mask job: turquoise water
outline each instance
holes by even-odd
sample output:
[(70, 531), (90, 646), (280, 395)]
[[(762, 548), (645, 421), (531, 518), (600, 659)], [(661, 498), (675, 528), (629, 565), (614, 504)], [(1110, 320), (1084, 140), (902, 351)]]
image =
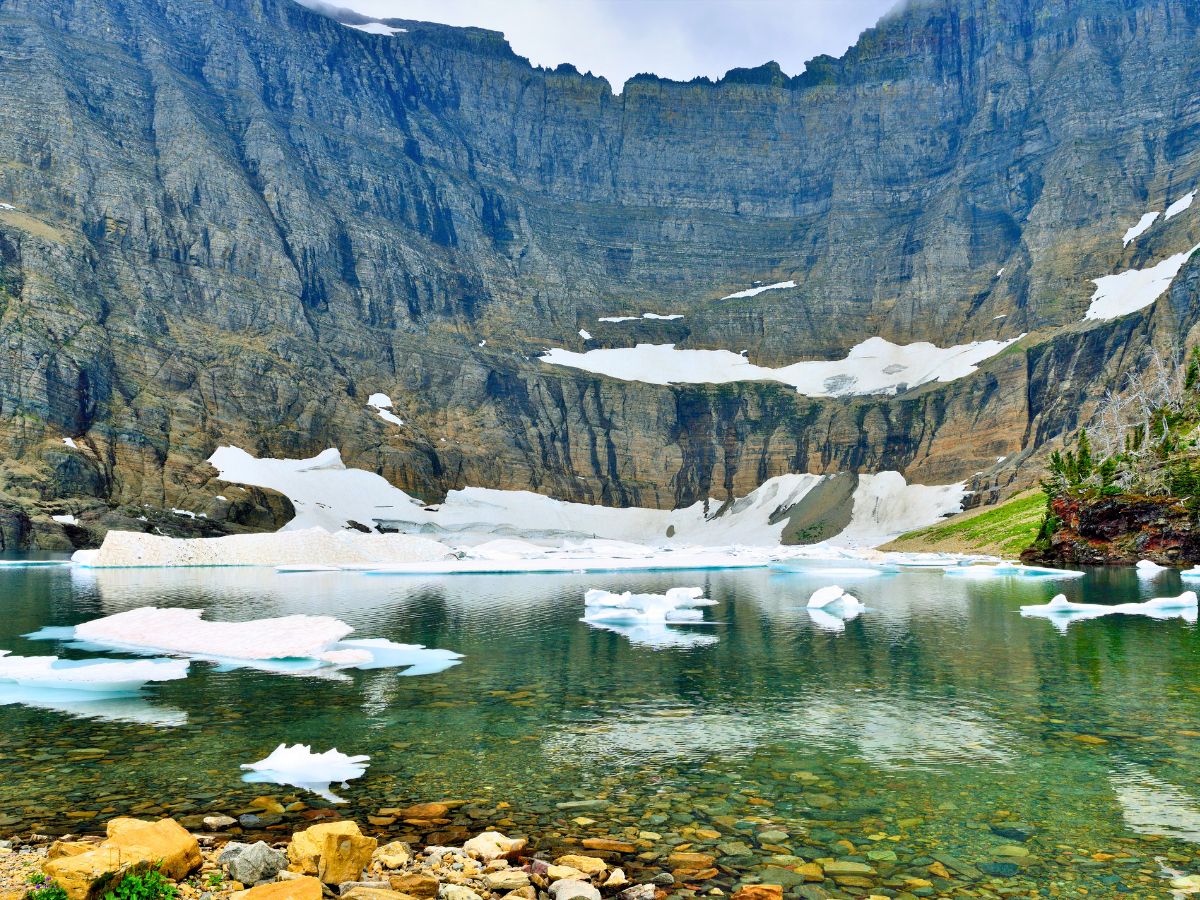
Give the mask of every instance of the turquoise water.
[[(287, 575), (240, 569), (87, 571), (64, 569), (0, 569), (0, 648), (23, 654), (88, 655), (19, 635), (145, 605), (204, 607), (215, 620), (316, 612), (335, 615), (356, 626), (356, 635), (446, 647), (466, 654), (463, 664), (437, 675), (406, 678), (389, 671), (352, 672), (333, 678), (294, 677), (194, 665), (190, 676), (96, 711), (0, 705), (0, 832), (96, 830), (113, 814), (241, 814), (258, 794), (328, 805), (293, 788), (243, 784), (238, 765), (265, 757), (280, 741), (372, 755), (367, 775), (338, 793), (350, 801), (338, 811), (359, 818), (418, 801), (467, 800), (444, 824), (413, 827), (400, 821), (372, 829), (414, 839), (448, 839), (489, 826), (537, 836), (544, 847), (587, 836), (629, 836), (644, 855), (626, 867), (661, 872), (667, 851), (681, 844), (718, 857), (718, 873), (701, 888), (781, 876), (762, 867), (833, 856), (867, 860), (877, 884), (895, 893), (941, 856), (962, 867), (931, 890), (952, 895), (968, 881), (984, 896), (1087, 887), (1091, 895), (1169, 896), (1161, 870), (1200, 871), (1200, 658), (1195, 624), (1117, 616), (1076, 623), (1063, 635), (1045, 620), (1021, 618), (1017, 608), (1064, 592), (1072, 599), (1114, 603), (1180, 593), (1177, 574), (1141, 582), (1130, 571), (1093, 571), (1074, 581), (957, 579), (921, 572), (841, 582), (869, 607), (840, 633), (818, 629), (803, 606), (810, 593), (830, 579), (767, 570), (574, 576), (370, 577), (346, 573)], [(720, 603), (704, 612), (711, 625), (679, 629), (717, 639), (705, 646), (656, 649), (581, 623), (583, 591), (591, 587), (658, 592), (694, 584)], [(262, 824), (287, 832), (310, 810)], [(865, 897), (867, 887), (826, 883), (825, 890)]]

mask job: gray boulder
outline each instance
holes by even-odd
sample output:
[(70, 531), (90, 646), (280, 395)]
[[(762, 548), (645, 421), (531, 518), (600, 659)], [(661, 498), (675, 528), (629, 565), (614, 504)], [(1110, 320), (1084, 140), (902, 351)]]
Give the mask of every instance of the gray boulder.
[(287, 867), (287, 857), (283, 852), (272, 848), (266, 842), (260, 841), (253, 844), (230, 842), (218, 858), (218, 862), (225, 865), (232, 879), (247, 885), (253, 885), (266, 880), (273, 879), (279, 871)]

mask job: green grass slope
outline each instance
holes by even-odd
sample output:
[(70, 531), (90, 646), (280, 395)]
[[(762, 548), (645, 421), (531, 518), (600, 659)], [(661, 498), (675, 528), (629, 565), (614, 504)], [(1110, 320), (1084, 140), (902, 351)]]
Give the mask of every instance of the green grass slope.
[(1032, 544), (1038, 532), (1046, 506), (1045, 496), (1039, 491), (1026, 491), (998, 505), (965, 512), (932, 526), (907, 533), (879, 549), (912, 552), (948, 552), (981, 553), (1014, 558)]

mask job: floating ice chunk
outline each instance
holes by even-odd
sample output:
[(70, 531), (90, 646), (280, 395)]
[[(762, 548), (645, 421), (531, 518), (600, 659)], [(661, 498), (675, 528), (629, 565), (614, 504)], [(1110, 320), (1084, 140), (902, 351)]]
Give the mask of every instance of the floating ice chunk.
[(375, 410), (379, 417), (390, 423), (400, 426), (404, 426), (404, 421), (392, 412), (393, 406), (393, 402), (388, 395), (381, 393), (375, 393), (370, 395), (367, 401), (367, 406)]
[(757, 286), (734, 293), (721, 298), (723, 300), (747, 298), (756, 296), (766, 291), (794, 288), (796, 285), (794, 280), (787, 281)]
[(419, 644), (402, 644), (383, 639), (360, 639), (339, 642), (333, 646), (333, 653), (347, 651), (366, 653), (368, 659), (353, 665), (357, 669), (404, 668), (400, 675), (411, 676), (435, 674), (459, 664), (462, 654), (443, 649), (429, 648)]
[(314, 793), (334, 803), (346, 802), (329, 791), (332, 783), (340, 783), (346, 788), (348, 781), (361, 777), (368, 768), (370, 757), (366, 755), (350, 756), (333, 749), (317, 754), (312, 753), (310, 746), (298, 744), (291, 746), (281, 743), (269, 756), (255, 763), (241, 765), (242, 769), (247, 771), (242, 780), (253, 783), (270, 783), (297, 787)]
[(82, 566), (90, 566), (96, 562), (100, 553), (99, 549), (85, 549), (75, 551), (70, 558), (70, 563)]
[(1189, 209), (1195, 197), (1196, 191), (1194, 190), (1181, 197), (1169, 206), (1164, 215), (1164, 220), (1168, 220)]
[(1180, 618), (1193, 623), (1197, 618), (1197, 593), (1188, 590), (1175, 598), (1157, 598), (1146, 601), (1111, 605), (1070, 602), (1060, 593), (1047, 604), (1021, 606), (1021, 616), (1048, 618), (1064, 633), (1072, 622), (1116, 614), (1141, 615), (1157, 619)]
[(1166, 567), (1160, 565), (1150, 560), (1143, 559), (1138, 561), (1135, 566), (1136, 571), (1139, 578), (1153, 578), (1166, 571)]
[(1169, 289), (1172, 282), (1191, 255), (1200, 249), (1198, 245), (1189, 250), (1174, 255), (1149, 268), (1138, 270), (1129, 270), (1095, 279), (1096, 288), (1085, 316), (1085, 320), (1112, 320), (1150, 306)]
[(83, 646), (146, 653), (164, 653), (217, 663), (227, 667), (250, 667), (277, 673), (308, 673), (325, 667), (369, 669), (405, 667), (404, 676), (439, 672), (457, 663), (463, 657), (450, 651), (375, 639), (343, 640), (353, 629), (343, 621), (327, 616), (296, 615), (239, 622), (209, 622), (202, 619), (203, 610), (144, 607), (78, 625), (65, 634), (63, 629), (44, 629), (26, 636), (35, 639), (73, 639)]
[(1128, 229), (1123, 238), (1123, 247), (1126, 247), (1149, 229), (1159, 217), (1160, 212), (1150, 212), (1143, 215), (1139, 221), (1133, 226)]
[(630, 624), (704, 621), (700, 607), (715, 605), (716, 601), (703, 598), (703, 588), (692, 588), (671, 588), (664, 595), (623, 593), (619, 594), (597, 589), (588, 590), (585, 596), (585, 622), (604, 622)]
[(836, 584), (818, 589), (812, 594), (807, 603), (807, 608), (814, 609), (836, 607), (846, 611), (855, 610), (862, 611), (866, 607), (855, 597)]
[(186, 660), (139, 660), (121, 661), (99, 660), (63, 660), (55, 656), (24, 657), (10, 655), (10, 651), (0, 650), (0, 681), (31, 688), (49, 688), (115, 694), (134, 693), (149, 682), (185, 679), (190, 665)]
[(1184, 570), (1179, 573), (1181, 577), (1188, 578), (1200, 578), (1200, 566), (1197, 566), (1190, 569)]
[(634, 594), (630, 592), (619, 594), (597, 589), (589, 590), (585, 596), (585, 615), (581, 621), (623, 634), (635, 643), (658, 647), (698, 646), (716, 642), (716, 637), (692, 636), (666, 628), (670, 624), (705, 624), (701, 607), (715, 605), (716, 601), (704, 598), (702, 588), (671, 588), (664, 594)]
[(69, 561), (65, 560), (38, 560), (28, 559), (26, 560), (0, 560), (0, 569), (5, 568), (34, 568), (57, 567), (64, 567), (70, 565)]

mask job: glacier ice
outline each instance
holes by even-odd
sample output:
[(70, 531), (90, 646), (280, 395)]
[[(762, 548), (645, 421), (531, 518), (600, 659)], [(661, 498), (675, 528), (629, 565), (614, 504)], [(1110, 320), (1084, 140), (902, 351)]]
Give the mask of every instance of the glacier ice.
[(672, 624), (704, 624), (702, 607), (715, 605), (717, 601), (703, 598), (703, 588), (671, 588), (664, 594), (636, 594), (625, 592), (620, 594), (598, 589), (588, 590), (585, 595), (585, 614), (581, 621), (593, 626), (624, 634), (632, 643), (654, 647), (702, 646), (715, 643), (717, 638), (710, 635), (695, 635), (666, 627)]
[(1197, 594), (1193, 591), (1186, 591), (1177, 597), (1153, 599), (1141, 602), (1133, 602), (1111, 605), (1071, 602), (1062, 594), (1056, 595), (1049, 603), (1042, 605), (1027, 605), (1020, 608), (1022, 616), (1047, 618), (1064, 634), (1072, 622), (1116, 614), (1141, 615), (1157, 619), (1181, 618), (1189, 622), (1197, 622)]
[(354, 630), (344, 622), (328, 616), (295, 615), (236, 622), (212, 622), (202, 619), (203, 610), (170, 608), (142, 607), (76, 625), (73, 629), (52, 628), (26, 635), (35, 639), (70, 639), (78, 646), (188, 657), (234, 667), (248, 667), (276, 673), (304, 673), (329, 667), (369, 669), (408, 666), (402, 674), (411, 675), (441, 671), (459, 662), (461, 655), (445, 650), (375, 639), (342, 640)]
[(244, 781), (254, 783), (270, 783), (297, 787), (314, 793), (334, 803), (346, 802), (329, 790), (333, 783), (341, 783), (344, 788), (349, 781), (362, 776), (368, 768), (370, 757), (366, 755), (348, 756), (335, 748), (318, 754), (313, 753), (310, 745), (295, 744), (290, 747), (281, 742), (270, 755), (260, 761), (240, 766), (248, 772), (243, 777)]

